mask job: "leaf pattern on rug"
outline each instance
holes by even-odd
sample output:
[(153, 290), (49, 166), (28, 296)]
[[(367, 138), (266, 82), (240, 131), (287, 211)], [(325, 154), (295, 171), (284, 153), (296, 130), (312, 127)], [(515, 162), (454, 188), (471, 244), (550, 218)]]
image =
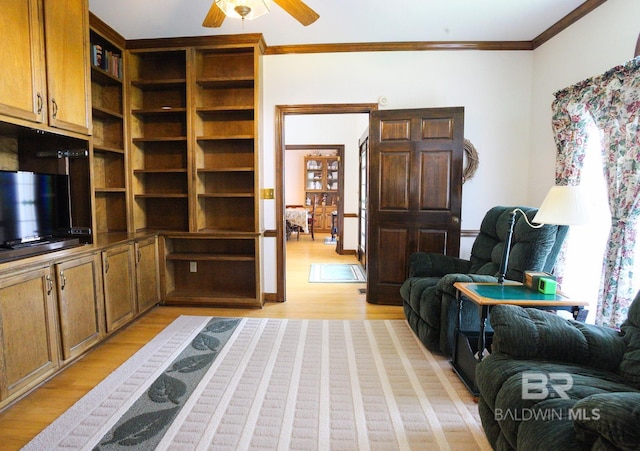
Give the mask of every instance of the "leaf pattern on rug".
[(184, 396), (187, 390), (186, 384), (178, 379), (170, 376), (164, 373), (152, 384), (148, 391), (148, 395), (151, 400), (157, 403), (171, 402), (175, 404), (180, 404), (180, 398)]
[(237, 326), (239, 319), (232, 319), (230, 320), (224, 320), (213, 322), (206, 326), (205, 331), (215, 333), (220, 333), (225, 332)]
[(192, 347), (198, 350), (205, 351), (209, 350), (212, 351), (217, 352), (220, 345), (220, 340), (212, 336), (200, 333), (191, 343)]
[[(186, 347), (172, 363), (151, 385), (146, 392), (146, 396), (140, 397), (136, 403), (139, 407), (130, 409), (130, 415), (124, 416), (103, 438), (100, 444), (95, 447), (93, 451), (125, 449), (152, 449), (159, 441), (164, 433), (193, 392), (198, 382), (214, 361), (240, 322), (240, 319), (214, 318), (191, 340), (190, 346)], [(176, 406), (163, 410), (163, 404), (172, 402)], [(146, 409), (145, 413), (140, 413), (141, 409)]]
[(172, 369), (167, 371), (168, 372), (177, 371), (181, 373), (189, 373), (197, 371), (207, 366), (215, 359), (216, 353), (203, 354), (205, 355), (192, 356), (182, 359), (176, 362), (172, 365)]
[[(133, 417), (119, 426), (114, 430), (112, 439), (100, 444), (105, 446), (113, 444), (117, 444), (123, 446), (134, 446), (139, 444), (154, 436), (167, 425), (172, 422), (180, 407), (174, 407), (170, 409), (150, 412)], [(93, 450), (100, 449), (96, 447)]]

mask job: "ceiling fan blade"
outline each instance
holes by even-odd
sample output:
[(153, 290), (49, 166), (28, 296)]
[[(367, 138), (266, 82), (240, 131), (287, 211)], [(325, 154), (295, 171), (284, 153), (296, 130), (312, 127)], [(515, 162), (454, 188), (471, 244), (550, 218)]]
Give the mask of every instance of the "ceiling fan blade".
[(301, 0), (272, 0), (288, 13), (306, 27), (316, 21), (319, 17), (318, 14)]
[(217, 1), (213, 1), (212, 5), (207, 14), (202, 24), (202, 26), (206, 27), (217, 28), (221, 26), (226, 16), (222, 10), (216, 5)]

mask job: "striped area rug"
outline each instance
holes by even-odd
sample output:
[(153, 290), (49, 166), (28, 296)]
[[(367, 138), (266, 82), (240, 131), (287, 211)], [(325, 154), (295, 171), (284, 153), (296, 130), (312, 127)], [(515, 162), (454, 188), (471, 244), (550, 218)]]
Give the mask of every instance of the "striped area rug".
[(26, 450), (81, 449), (266, 450), (359, 450), (490, 449), (479, 422), (476, 404), (450, 368), (445, 358), (431, 355), (418, 341), (403, 320), (346, 321), (326, 320), (299, 320), (181, 316), (28, 444)]

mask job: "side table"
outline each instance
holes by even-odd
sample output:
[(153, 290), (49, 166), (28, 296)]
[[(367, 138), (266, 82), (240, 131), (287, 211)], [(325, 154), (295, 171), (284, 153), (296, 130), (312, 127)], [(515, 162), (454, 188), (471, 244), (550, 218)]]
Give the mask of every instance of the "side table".
[[(582, 307), (587, 306), (588, 302), (571, 300), (562, 293), (550, 294), (544, 294), (531, 290), (519, 282), (491, 283), (477, 283), (457, 282), (453, 285), (457, 289), (458, 307), (458, 318), (455, 343), (451, 365), (473, 395), (477, 397), (478, 393), (475, 378), (475, 368), (477, 364), (484, 356), (486, 344), (486, 323), (491, 308), (496, 305), (507, 304), (551, 310), (571, 310), (575, 319)], [(462, 308), (464, 299), (468, 299), (478, 307), (480, 318), (480, 330), (475, 333), (471, 331), (464, 331), (460, 329)], [(477, 347), (473, 342), (477, 332)]]

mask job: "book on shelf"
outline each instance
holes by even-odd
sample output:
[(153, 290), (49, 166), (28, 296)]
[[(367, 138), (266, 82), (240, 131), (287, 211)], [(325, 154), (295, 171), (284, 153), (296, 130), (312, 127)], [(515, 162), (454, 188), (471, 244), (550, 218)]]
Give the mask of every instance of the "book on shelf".
[(98, 67), (117, 78), (122, 80), (122, 54), (105, 49), (99, 44), (91, 44), (91, 62), (94, 66)]

